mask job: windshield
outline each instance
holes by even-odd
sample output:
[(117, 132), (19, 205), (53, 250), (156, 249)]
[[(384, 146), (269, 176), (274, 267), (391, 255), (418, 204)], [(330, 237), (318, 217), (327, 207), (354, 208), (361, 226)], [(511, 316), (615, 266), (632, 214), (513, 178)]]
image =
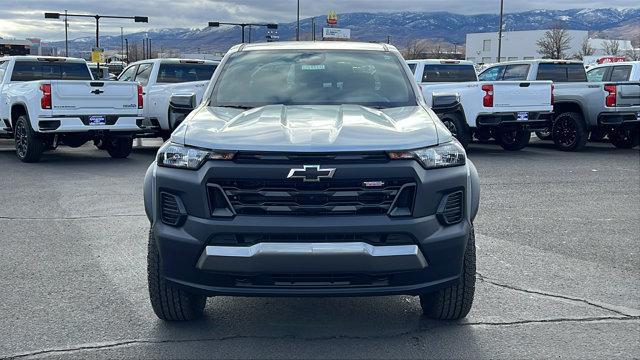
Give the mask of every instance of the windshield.
[(403, 66), (395, 55), (386, 52), (329, 50), (315, 51), (280, 50), (276, 51), (259, 51), (239, 52), (230, 56), (218, 78), (212, 93), (210, 106), (227, 106), (249, 108), (273, 104), (294, 105), (331, 105), (354, 104), (371, 107), (384, 108), (416, 105), (415, 95)]

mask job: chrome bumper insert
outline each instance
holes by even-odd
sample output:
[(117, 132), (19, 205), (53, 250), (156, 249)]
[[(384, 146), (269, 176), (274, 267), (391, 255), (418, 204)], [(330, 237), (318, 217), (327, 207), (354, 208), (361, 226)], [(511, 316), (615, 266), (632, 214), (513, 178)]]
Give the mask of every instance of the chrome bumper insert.
[(198, 269), (210, 271), (249, 273), (259, 272), (266, 273), (338, 273), (362, 272), (367, 273), (419, 270), (427, 267), (427, 263), (422, 253), (416, 245), (375, 246), (362, 242), (346, 242), (344, 243), (261, 243), (251, 246), (244, 247), (230, 246), (207, 246), (201, 255), (196, 265)]

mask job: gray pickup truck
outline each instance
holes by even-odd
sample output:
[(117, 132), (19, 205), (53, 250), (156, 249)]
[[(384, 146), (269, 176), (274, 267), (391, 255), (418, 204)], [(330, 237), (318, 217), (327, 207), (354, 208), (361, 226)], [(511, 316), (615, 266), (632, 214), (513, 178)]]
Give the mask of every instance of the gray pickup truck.
[[(437, 319), (458, 319), (467, 315), (473, 303), (475, 280), (475, 246), (473, 222), (479, 207), (479, 182), (476, 169), (467, 158), (464, 149), (428, 106), (397, 48), (388, 45), (350, 42), (282, 42), (234, 46), (224, 57), (200, 103), (173, 132), (146, 173), (144, 189), (145, 209), (151, 225), (148, 252), (148, 279), (151, 304), (157, 316), (165, 320), (188, 320), (201, 316), (207, 296), (364, 296), (402, 294), (419, 296), (425, 315)], [(193, 102), (176, 94), (171, 100), (172, 110), (190, 106)]]
[(603, 133), (607, 133), (613, 145), (620, 148), (632, 148), (640, 143), (640, 82), (587, 82), (587, 77), (582, 62), (559, 60), (530, 60), (500, 63), (486, 68), (479, 76), (480, 80), (492, 81), (509, 80), (550, 80), (554, 82), (554, 120), (552, 129), (548, 132), (535, 133), (542, 139), (553, 139), (558, 149), (566, 151), (577, 151), (583, 148), (589, 139), (589, 131), (596, 137), (601, 137)]

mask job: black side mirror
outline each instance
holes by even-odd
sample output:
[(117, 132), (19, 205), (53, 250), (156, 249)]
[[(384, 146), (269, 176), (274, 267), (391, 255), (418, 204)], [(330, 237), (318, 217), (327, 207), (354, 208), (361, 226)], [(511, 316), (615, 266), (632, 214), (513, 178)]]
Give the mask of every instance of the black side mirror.
[(196, 106), (196, 94), (175, 94), (170, 97), (169, 116), (169, 125), (171, 130), (174, 130), (186, 117)]

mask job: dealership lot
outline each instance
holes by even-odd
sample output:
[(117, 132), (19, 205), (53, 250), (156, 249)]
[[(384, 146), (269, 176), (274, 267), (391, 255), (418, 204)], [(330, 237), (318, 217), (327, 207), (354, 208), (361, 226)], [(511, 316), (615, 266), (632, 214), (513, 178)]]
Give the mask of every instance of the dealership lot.
[(45, 156), (40, 164), (22, 164), (15, 158), (12, 141), (0, 140), (1, 180), (0, 241), (2, 245), (0, 289), (0, 357), (52, 358), (263, 357), (277, 358), (298, 357), (399, 358), (452, 357), (640, 357), (640, 266), (638, 244), (640, 229), (640, 151), (616, 149), (609, 144), (589, 144), (583, 153), (557, 152), (550, 142), (535, 141), (521, 152), (507, 152), (495, 145), (472, 145), (469, 155), (480, 171), (482, 186), (481, 208), (476, 223), (479, 279), (474, 307), (467, 319), (457, 322), (437, 322), (422, 318), (418, 300), (407, 296), (372, 298), (209, 298), (205, 319), (190, 323), (165, 323), (156, 318), (149, 305), (146, 281), (146, 252), (148, 225), (142, 202), (142, 179), (160, 143), (148, 141), (127, 160), (115, 160), (89, 145), (79, 149), (62, 148)]

